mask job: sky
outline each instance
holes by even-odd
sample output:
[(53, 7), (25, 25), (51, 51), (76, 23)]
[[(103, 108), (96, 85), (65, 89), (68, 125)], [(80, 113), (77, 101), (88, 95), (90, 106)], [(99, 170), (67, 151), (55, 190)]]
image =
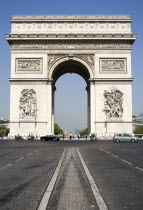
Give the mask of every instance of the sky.
[[(21, 0), (6, 0), (8, 1), (1, 0), (0, 13), (0, 117), (9, 118), (10, 88), (9, 80), (10, 74), (10, 51), (8, 43), (5, 39), (4, 34), (10, 33), (10, 18), (14, 15), (130, 15), (133, 21), (132, 24), (132, 33), (136, 33), (138, 35), (136, 40), (132, 48), (132, 76), (134, 77), (133, 86), (133, 115), (137, 115), (141, 112), (143, 112), (143, 53), (143, 1), (139, 0), (134, 1), (130, 0), (74, 0), (70, 1), (66, 0)], [(63, 130), (67, 130), (73, 132), (75, 128), (82, 129), (87, 128), (87, 97), (85, 89), (86, 85), (84, 80), (80, 76), (72, 74), (73, 75), (67, 74), (58, 79), (56, 85), (57, 89), (56, 93), (55, 116), (56, 122), (61, 126)]]

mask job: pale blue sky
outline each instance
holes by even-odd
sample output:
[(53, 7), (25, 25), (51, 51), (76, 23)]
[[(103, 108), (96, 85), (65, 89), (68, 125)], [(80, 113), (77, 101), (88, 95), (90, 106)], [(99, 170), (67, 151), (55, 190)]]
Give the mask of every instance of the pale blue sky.
[[(136, 41), (133, 46), (132, 57), (132, 70), (134, 79), (133, 86), (133, 114), (138, 114), (143, 111), (143, 61), (143, 1), (139, 0), (134, 1), (130, 0), (74, 0), (70, 1), (66, 0), (38, 0), (40, 1), (32, 0), (9, 0), (5, 1), (1, 0), (0, 11), (0, 117), (9, 117), (9, 82), (8, 80), (10, 72), (10, 53), (9, 46), (5, 39), (4, 34), (10, 33), (10, 23), (9, 21), (12, 15), (81, 15), (130, 15), (133, 20), (132, 27), (132, 32), (138, 34), (138, 37)], [(76, 128), (82, 128), (86, 127), (86, 123), (87, 107), (86, 105), (87, 101), (85, 87), (86, 86), (85, 82), (82, 78), (77, 75), (71, 74), (73, 75), (67, 75), (62, 76), (57, 82), (56, 101), (56, 121), (61, 125), (64, 130), (72, 131)]]

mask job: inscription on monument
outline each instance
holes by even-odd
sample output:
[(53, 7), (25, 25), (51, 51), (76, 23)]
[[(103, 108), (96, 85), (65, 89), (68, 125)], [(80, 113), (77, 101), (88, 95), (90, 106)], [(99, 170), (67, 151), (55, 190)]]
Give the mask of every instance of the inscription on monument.
[(41, 73), (42, 71), (42, 59), (16, 59), (16, 73)]
[(109, 72), (113, 73), (116, 72), (114, 73), (122, 72), (126, 72), (126, 59), (100, 59), (100, 72), (103, 73), (109, 73), (107, 72), (111, 73)]
[(105, 89), (104, 94), (105, 104), (104, 102), (105, 108), (102, 110), (104, 111), (106, 116), (108, 117), (106, 118), (121, 118), (123, 113), (123, 94), (120, 90), (116, 89), (114, 87), (110, 90), (112, 91), (106, 91)]
[(19, 118), (22, 119), (26, 118), (27, 119), (32, 118), (36, 119), (37, 115), (37, 110), (38, 112), (37, 105), (37, 101), (36, 92), (32, 89), (23, 89), (21, 93), (21, 96), (19, 101), (20, 103), (19, 107), (20, 113)]

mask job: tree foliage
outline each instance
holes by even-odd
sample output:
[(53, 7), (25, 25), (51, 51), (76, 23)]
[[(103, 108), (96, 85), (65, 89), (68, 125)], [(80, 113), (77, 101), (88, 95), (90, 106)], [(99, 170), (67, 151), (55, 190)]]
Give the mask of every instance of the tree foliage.
[(134, 134), (143, 134), (143, 125), (136, 125), (135, 127)]
[(80, 136), (84, 136), (88, 134), (88, 128), (85, 129), (80, 132)]
[(56, 135), (60, 134), (64, 134), (63, 130), (59, 127), (59, 125), (55, 123), (54, 126), (54, 134)]
[(0, 136), (7, 136), (9, 132), (9, 128), (8, 128), (4, 125), (0, 125)]

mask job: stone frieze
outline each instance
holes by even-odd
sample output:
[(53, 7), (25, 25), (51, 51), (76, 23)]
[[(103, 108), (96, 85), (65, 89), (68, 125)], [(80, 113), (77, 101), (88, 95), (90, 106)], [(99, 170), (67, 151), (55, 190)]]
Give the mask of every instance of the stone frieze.
[(126, 72), (126, 60), (124, 57), (123, 59), (117, 58), (108, 58), (106, 59), (100, 59), (100, 72), (104, 72), (105, 73), (109, 72), (113, 73), (114, 72)]
[(25, 59), (16, 59), (16, 73), (38, 73), (42, 72), (42, 59), (31, 59), (31, 58), (29, 59), (25, 58), (27, 59), (23, 58)]
[(85, 43), (43, 43), (15, 43), (11, 44), (11, 49), (22, 49), (26, 50), (31, 49), (29, 50), (45, 49), (49, 50), (56, 49), (72, 50), (73, 49), (90, 49), (88, 50), (95, 49), (131, 49), (131, 44), (129, 43), (87, 43), (83, 42)]

